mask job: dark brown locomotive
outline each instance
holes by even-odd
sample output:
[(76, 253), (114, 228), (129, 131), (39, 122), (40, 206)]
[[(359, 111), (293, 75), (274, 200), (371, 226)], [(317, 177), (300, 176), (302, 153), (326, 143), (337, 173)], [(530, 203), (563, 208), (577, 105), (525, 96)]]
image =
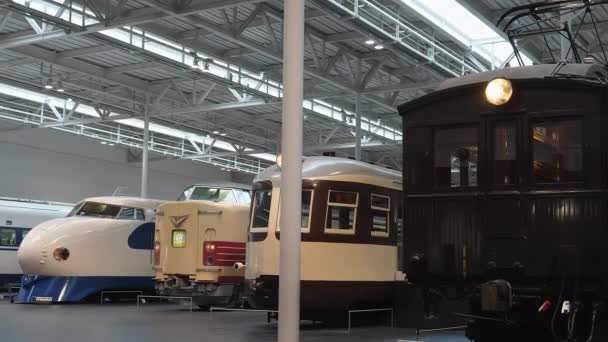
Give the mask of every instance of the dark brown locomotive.
[[(445, 81), (436, 92), (400, 106), (405, 134), (404, 146), (404, 266), (410, 280), (423, 295), (426, 316), (455, 315), (441, 310), (447, 297), (460, 297), (470, 303), (470, 310), (462, 309), (457, 314), (472, 320), (466, 334), (478, 341), (497, 341), (527, 338), (537, 341), (565, 340), (569, 335), (583, 342), (593, 335), (592, 341), (608, 340), (608, 320), (602, 312), (608, 297), (608, 188), (608, 119), (606, 71), (597, 65), (539, 65), (488, 72)], [(513, 94), (505, 104), (492, 105), (484, 95), (489, 82), (498, 78), (509, 80)], [(570, 313), (561, 313), (565, 302), (570, 303)]]

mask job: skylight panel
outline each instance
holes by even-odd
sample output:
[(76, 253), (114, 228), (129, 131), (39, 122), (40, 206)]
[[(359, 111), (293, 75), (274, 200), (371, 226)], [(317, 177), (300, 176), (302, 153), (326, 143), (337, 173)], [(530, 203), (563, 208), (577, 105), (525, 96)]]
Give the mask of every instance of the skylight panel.
[[(512, 56), (513, 50), (507, 39), (499, 33), (498, 29), (487, 24), (455, 0), (400, 0), (405, 4), (414, 10), (461, 43), (469, 47), (476, 53), (496, 67), (499, 67)], [(532, 65), (532, 60), (523, 53), (521, 53), (525, 65)]]

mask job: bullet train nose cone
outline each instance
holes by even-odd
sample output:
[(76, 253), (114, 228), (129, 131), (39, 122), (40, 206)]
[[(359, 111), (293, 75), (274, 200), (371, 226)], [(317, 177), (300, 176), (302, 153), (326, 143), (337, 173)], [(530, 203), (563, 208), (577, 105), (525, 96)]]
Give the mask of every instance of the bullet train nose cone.
[(47, 254), (45, 249), (44, 232), (38, 232), (37, 234), (31, 233), (33, 235), (28, 237), (28, 239), (24, 240), (18, 251), (18, 261), (21, 268), (24, 273), (33, 274), (40, 274), (43, 270), (47, 260)]

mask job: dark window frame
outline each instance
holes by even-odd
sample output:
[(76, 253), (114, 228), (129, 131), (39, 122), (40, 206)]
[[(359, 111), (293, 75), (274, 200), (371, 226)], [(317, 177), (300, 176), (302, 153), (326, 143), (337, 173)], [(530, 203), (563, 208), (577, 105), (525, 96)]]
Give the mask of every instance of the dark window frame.
[[(432, 188), (434, 191), (449, 192), (468, 192), (477, 191), (481, 188), (482, 176), (484, 169), (482, 162), (483, 156), (483, 152), (482, 125), (480, 121), (473, 122), (469, 122), (446, 125), (439, 125), (431, 126), (431, 133), (430, 137), (431, 141), (431, 151), (430, 160), (432, 176)], [(474, 186), (463, 186), (453, 187), (449, 186), (447, 187), (438, 185), (436, 173), (436, 166), (435, 162), (436, 152), (436, 135), (438, 131), (457, 129), (462, 129), (473, 128), (477, 130), (477, 146), (478, 150), (477, 161), (477, 184)]]
[[(534, 117), (530, 117), (528, 121), (527, 134), (527, 139), (528, 149), (527, 154), (528, 158), (527, 162), (527, 166), (530, 183), (531, 188), (542, 190), (547, 189), (558, 189), (579, 188), (587, 182), (588, 176), (588, 171), (586, 153), (587, 152), (585, 147), (588, 138), (585, 133), (586, 132), (585, 115), (569, 114), (571, 115), (544, 116)], [(553, 123), (564, 122), (566, 121), (578, 121), (580, 124), (581, 142), (580, 140), (581, 150), (580, 156), (581, 158), (581, 180), (573, 182), (557, 182), (549, 183), (537, 182), (534, 167), (534, 127), (543, 123)]]
[[(524, 183), (524, 175), (526, 171), (522, 167), (525, 163), (526, 154), (524, 150), (525, 143), (523, 138), (525, 129), (521, 119), (521, 115), (502, 115), (497, 117), (488, 118), (487, 123), (488, 134), (487, 135), (487, 148), (485, 152), (488, 173), (485, 179), (489, 188), (495, 190), (508, 190), (518, 188)], [(498, 127), (512, 126), (515, 130), (515, 153), (513, 182), (508, 184), (500, 183), (496, 183), (496, 131)]]

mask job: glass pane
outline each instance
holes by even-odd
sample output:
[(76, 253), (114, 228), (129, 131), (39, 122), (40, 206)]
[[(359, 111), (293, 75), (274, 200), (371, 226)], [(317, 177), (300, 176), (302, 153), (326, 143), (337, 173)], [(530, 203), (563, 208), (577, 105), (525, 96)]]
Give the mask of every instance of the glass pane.
[(390, 209), (390, 198), (388, 197), (376, 195), (372, 194), (371, 199), (371, 206), (374, 207), (381, 208)]
[(495, 184), (505, 184), (503, 185), (515, 184), (516, 180), (516, 155), (517, 151), (516, 138), (516, 129), (514, 125), (503, 125), (495, 128), (495, 159), (494, 163), (495, 175)]
[(310, 214), (311, 207), (312, 191), (307, 190), (303, 190), (305, 191), (302, 191), (302, 204), (301, 223), (301, 227), (304, 228), (308, 228), (309, 226)]
[(271, 190), (259, 190), (254, 193), (254, 200), (253, 217), (252, 228), (264, 228), (268, 227), (270, 214), (271, 200), (272, 193)]
[(582, 124), (580, 120), (570, 120), (568, 121), (557, 121), (540, 123), (533, 126), (533, 162), (534, 174), (536, 183), (551, 183), (580, 182), (583, 180), (582, 165)]
[(186, 246), (186, 231), (184, 230), (173, 230), (172, 233), (172, 247), (177, 248), (185, 248)]
[(357, 201), (357, 197), (358, 193), (353, 192), (337, 191), (330, 191), (329, 198), (329, 202), (336, 203), (349, 204), (356, 205)]
[(191, 196), (194, 190), (194, 187), (191, 187), (187, 189), (179, 196), (178, 201), (183, 201), (189, 199), (190, 199)]
[(201, 200), (218, 201), (219, 199), (220, 189), (216, 188), (202, 187), (196, 187), (191, 194), (192, 195), (188, 198), (191, 200)]
[(145, 215), (143, 209), (136, 209), (136, 220), (145, 220)]
[(102, 203), (90, 202), (86, 202), (76, 211), (74, 215), (79, 216), (90, 216), (108, 218), (113, 218), (117, 216), (121, 208), (120, 206), (113, 205)]
[(388, 228), (389, 212), (385, 211), (377, 210), (372, 210), (372, 231), (383, 232), (388, 232)]
[(435, 131), (434, 148), (435, 183), (437, 187), (447, 188), (464, 187), (473, 187), (477, 185), (478, 145), (478, 128), (452, 128), (450, 129), (439, 129)]
[(123, 207), (120, 211), (117, 217), (117, 219), (129, 219), (133, 220), (134, 219), (135, 209), (133, 208)]
[(32, 229), (23, 229), (22, 232), (22, 241), (25, 238), (30, 231)]
[(328, 206), (327, 220), (326, 224), (326, 228), (332, 229), (353, 230), (354, 216), (355, 209), (350, 207), (344, 207)]
[(218, 200), (222, 202), (231, 203), (236, 203), (236, 199), (232, 190), (233, 189), (222, 189), (219, 191), (219, 195)]
[(4, 228), (6, 229), (0, 229), (0, 245), (11, 246), (16, 246), (17, 243), (16, 238), (16, 230), (14, 229), (8, 229)]

